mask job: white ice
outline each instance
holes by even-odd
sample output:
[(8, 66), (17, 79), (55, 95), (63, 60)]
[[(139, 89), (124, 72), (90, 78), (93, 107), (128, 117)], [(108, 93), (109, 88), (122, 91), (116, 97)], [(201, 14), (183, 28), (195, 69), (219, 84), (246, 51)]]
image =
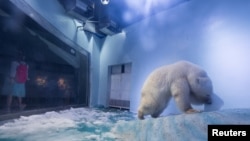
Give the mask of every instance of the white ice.
[(188, 140), (207, 141), (207, 129), (209, 124), (250, 124), (250, 109), (231, 109), (191, 114), (183, 114), (163, 116), (156, 118), (146, 117), (146, 120), (138, 120), (135, 114), (125, 111), (119, 111), (113, 112), (113, 110), (105, 109), (103, 110), (87, 108), (70, 108), (72, 109), (56, 112), (54, 111), (39, 115), (23, 116), (12, 121), (8, 121), (0, 125), (0, 141), (148, 141), (179, 141)]
[(125, 111), (117, 112), (103, 111), (95, 109), (83, 108), (70, 108), (72, 109), (56, 112), (54, 111), (39, 115), (23, 116), (19, 118), (9, 122), (5, 123), (0, 126), (0, 141), (9, 139), (10, 140), (39, 141), (96, 141), (115, 140), (116, 137), (110, 131), (110, 130), (118, 120), (130, 120), (134, 118), (133, 114)]

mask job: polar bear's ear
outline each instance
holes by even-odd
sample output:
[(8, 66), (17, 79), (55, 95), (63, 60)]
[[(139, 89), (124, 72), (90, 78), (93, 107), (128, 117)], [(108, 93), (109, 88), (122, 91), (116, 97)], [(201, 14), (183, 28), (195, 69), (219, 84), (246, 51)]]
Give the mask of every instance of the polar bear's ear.
[(196, 83), (200, 84), (206, 82), (207, 80), (207, 78), (205, 77), (200, 77), (196, 78)]
[(213, 87), (212, 84), (211, 80), (207, 77), (200, 77), (196, 78), (196, 84), (199, 84), (201, 86), (211, 88)]

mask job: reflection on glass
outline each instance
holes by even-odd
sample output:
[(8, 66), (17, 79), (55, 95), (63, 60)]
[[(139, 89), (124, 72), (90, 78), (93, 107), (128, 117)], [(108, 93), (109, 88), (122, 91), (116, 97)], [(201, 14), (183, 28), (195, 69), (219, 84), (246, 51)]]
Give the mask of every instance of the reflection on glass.
[(36, 80), (36, 84), (39, 86), (45, 86), (47, 82), (47, 77), (43, 76), (37, 76)]

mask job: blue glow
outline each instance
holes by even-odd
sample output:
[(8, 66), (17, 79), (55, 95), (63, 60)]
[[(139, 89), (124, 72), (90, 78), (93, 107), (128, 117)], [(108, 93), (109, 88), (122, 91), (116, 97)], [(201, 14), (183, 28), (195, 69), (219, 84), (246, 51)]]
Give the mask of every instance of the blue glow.
[(184, 0), (134, 0), (136, 1), (129, 0), (125, 0), (125, 2), (129, 10), (124, 12), (123, 19), (124, 20), (128, 22), (132, 21), (134, 16), (144, 17), (149, 16), (155, 13), (165, 10), (169, 9), (172, 6), (176, 3)]
[[(238, 96), (233, 98), (237, 100), (242, 102), (238, 103), (239, 107), (249, 106), (249, 104), (243, 102), (239, 97), (247, 97), (248, 94), (245, 92), (249, 91), (250, 76), (249, 75), (250, 70), (249, 61), (249, 54), (250, 50), (249, 46), (250, 42), (250, 36), (248, 31), (242, 22), (236, 21), (225, 16), (223, 17), (213, 17), (210, 22), (207, 26), (206, 31), (207, 45), (208, 47), (206, 56), (208, 61), (209, 66), (215, 69), (211, 72), (221, 77), (215, 77), (215, 83), (217, 87), (222, 87), (218, 90), (221, 96), (225, 97), (228, 101), (232, 101), (225, 95), (235, 95), (236, 92)], [(230, 107), (228, 104), (225, 108)], [(228, 80), (227, 84), (224, 80)], [(224, 87), (224, 90), (220, 89)]]
[(156, 8), (163, 6), (163, 5), (167, 5), (173, 0), (137, 0), (131, 1), (133, 0), (127, 0), (126, 2), (130, 8), (139, 13), (144, 14), (142, 15), (146, 15), (150, 14), (150, 12), (154, 9), (152, 8), (158, 9)]

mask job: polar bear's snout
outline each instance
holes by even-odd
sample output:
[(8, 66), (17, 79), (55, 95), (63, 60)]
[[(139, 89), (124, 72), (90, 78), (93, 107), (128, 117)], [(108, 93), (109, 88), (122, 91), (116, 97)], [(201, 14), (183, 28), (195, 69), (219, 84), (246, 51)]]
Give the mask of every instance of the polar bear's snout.
[(207, 104), (212, 104), (212, 99), (210, 95), (207, 95), (205, 102)]

